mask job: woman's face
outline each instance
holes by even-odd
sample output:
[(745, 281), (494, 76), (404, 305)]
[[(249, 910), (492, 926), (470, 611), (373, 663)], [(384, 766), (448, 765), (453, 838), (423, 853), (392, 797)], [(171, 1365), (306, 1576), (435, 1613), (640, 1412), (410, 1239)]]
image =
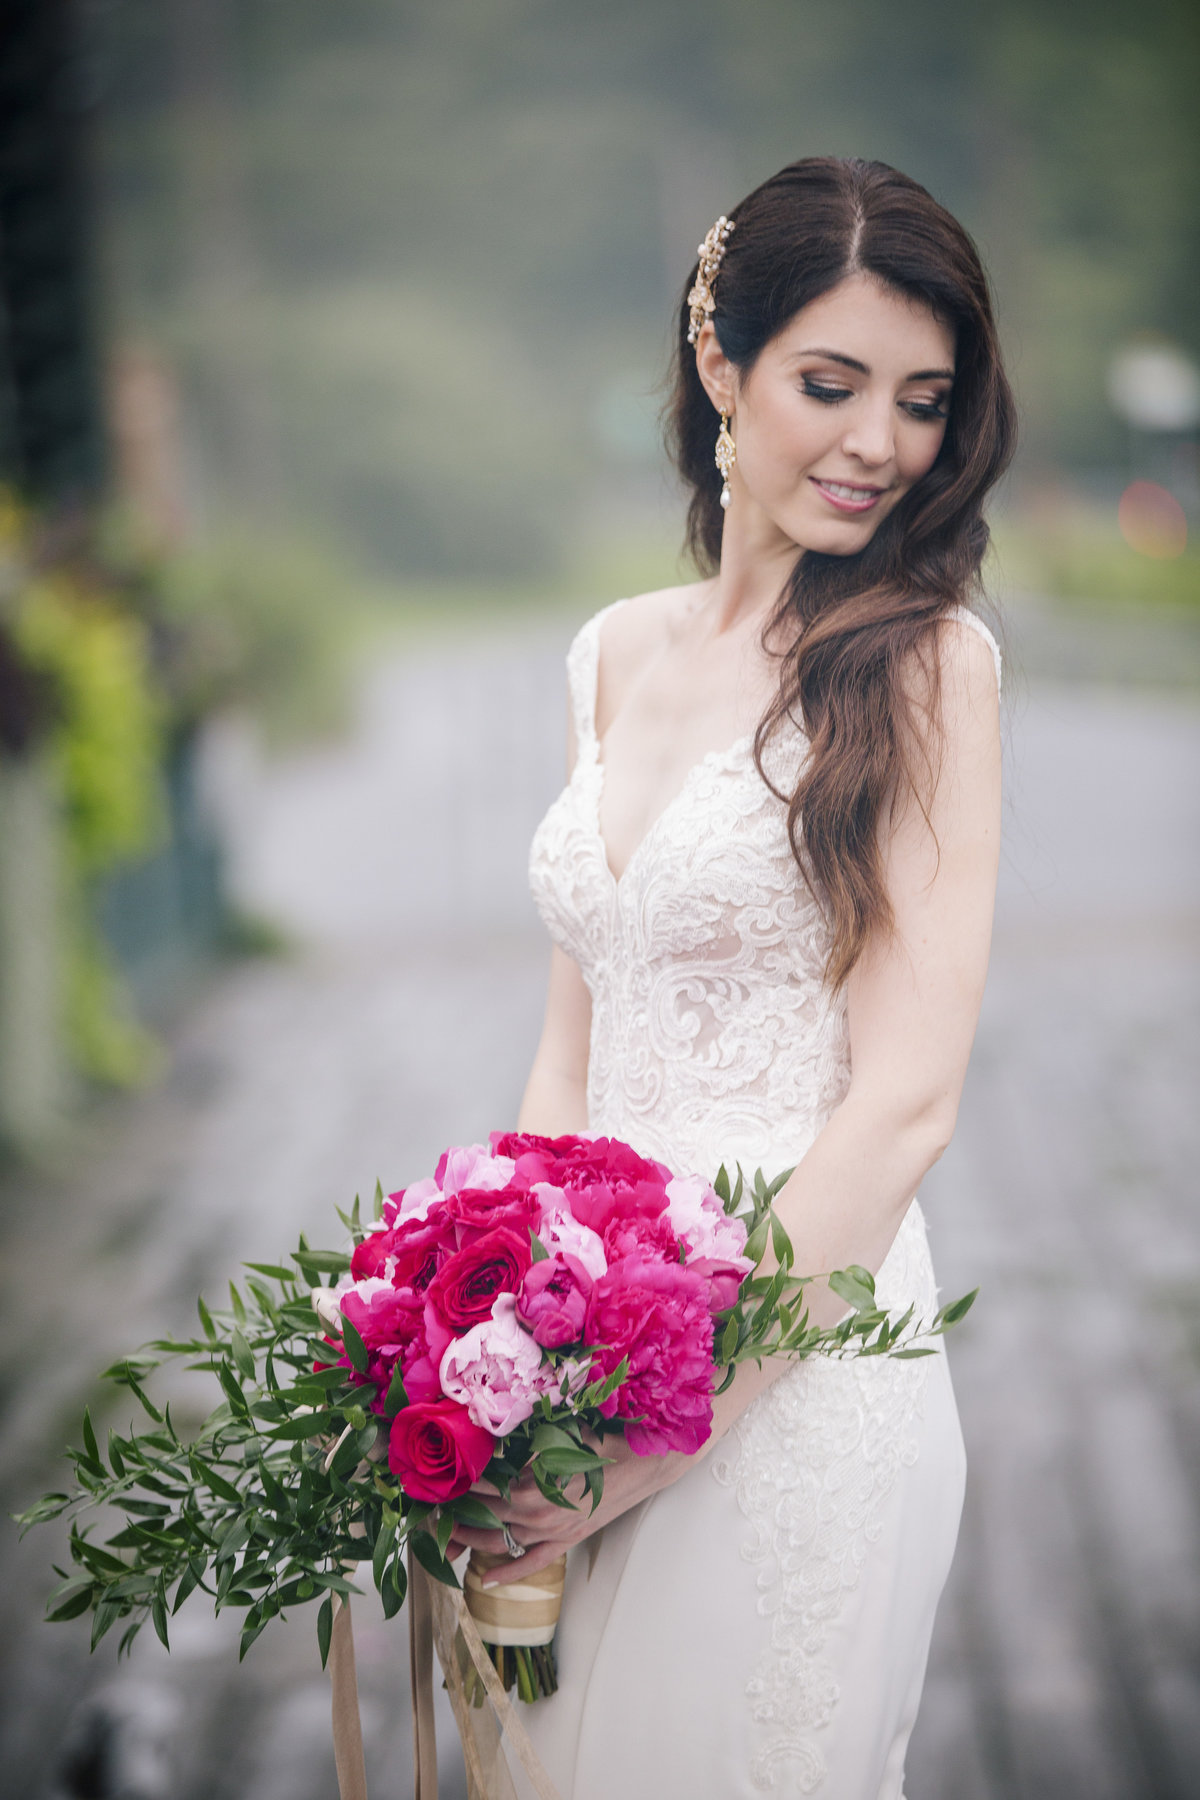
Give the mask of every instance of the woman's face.
[(955, 332), (922, 301), (910, 299), (864, 274), (855, 274), (800, 311), (763, 350), (744, 383), (723, 356), (713, 333), (711, 344), (698, 346), (702, 379), (718, 407), (726, 395), (737, 452), (727, 522), (825, 554), (850, 555), (862, 549), (897, 502), (931, 469), (944, 440), (955, 362)]

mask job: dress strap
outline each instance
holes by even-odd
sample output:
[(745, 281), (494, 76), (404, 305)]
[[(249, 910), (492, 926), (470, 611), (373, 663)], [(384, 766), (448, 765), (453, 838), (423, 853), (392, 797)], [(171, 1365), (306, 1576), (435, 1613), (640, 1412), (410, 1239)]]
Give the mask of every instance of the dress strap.
[(992, 632), (980, 617), (964, 604), (956, 602), (949, 610), (949, 615), (959, 618), (973, 627), (989, 646), (992, 652), (996, 673), (998, 692), (1002, 691), (1002, 658), (999, 646)]
[(582, 748), (596, 745), (595, 714), (598, 680), (600, 625), (609, 613), (627, 602), (623, 599), (618, 599), (598, 611), (580, 628), (570, 646), (567, 656), (567, 672), (568, 688), (577, 743)]

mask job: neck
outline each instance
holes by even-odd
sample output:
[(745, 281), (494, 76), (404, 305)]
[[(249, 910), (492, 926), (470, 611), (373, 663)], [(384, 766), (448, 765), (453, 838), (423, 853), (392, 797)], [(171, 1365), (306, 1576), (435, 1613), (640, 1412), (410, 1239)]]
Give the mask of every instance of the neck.
[(741, 492), (725, 516), (722, 540), (720, 569), (713, 586), (710, 611), (718, 634), (737, 628), (752, 619), (764, 622), (771, 615), (803, 549), (785, 535)]

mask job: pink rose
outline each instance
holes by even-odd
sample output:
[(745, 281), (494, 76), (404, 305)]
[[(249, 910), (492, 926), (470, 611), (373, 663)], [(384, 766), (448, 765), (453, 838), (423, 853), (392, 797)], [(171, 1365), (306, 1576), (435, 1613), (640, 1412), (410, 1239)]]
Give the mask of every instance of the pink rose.
[(533, 1258), (528, 1233), (520, 1233), (503, 1226), (476, 1238), (446, 1258), (427, 1288), (429, 1306), (451, 1335), (457, 1335), (491, 1315), (492, 1303), (498, 1293), (517, 1291)]
[(369, 1234), (356, 1248), (351, 1261), (351, 1273), (357, 1280), (373, 1276), (386, 1279), (398, 1287), (411, 1287), (421, 1293), (427, 1288), (445, 1257), (455, 1248), (453, 1226), (442, 1207), (426, 1216), (400, 1217), (391, 1228)]
[(450, 1342), (441, 1360), (439, 1375), (444, 1394), (466, 1406), (474, 1422), (496, 1437), (504, 1437), (531, 1415), (536, 1397), (543, 1391), (541, 1351), (529, 1333), (518, 1323), (516, 1299), (510, 1294), (502, 1294), (494, 1301), (491, 1317)]
[(413, 1499), (436, 1503), (459, 1497), (481, 1476), (493, 1454), (494, 1443), (490, 1434), (473, 1421), (465, 1407), (449, 1399), (432, 1402), (417, 1402), (402, 1408), (391, 1425), (388, 1457), (389, 1467), (398, 1477), (403, 1491)]
[(582, 1339), (589, 1297), (593, 1283), (589, 1272), (577, 1257), (566, 1255), (545, 1259), (531, 1265), (524, 1279), (517, 1302), (517, 1313), (538, 1344), (548, 1348), (555, 1348)]
[(529, 1133), (492, 1134), (492, 1153), (515, 1158), (519, 1174), (527, 1174), (530, 1181), (546, 1180), (564, 1188), (585, 1188), (597, 1182), (625, 1186), (648, 1182), (663, 1188), (671, 1178), (671, 1171), (661, 1164), (641, 1157), (631, 1146), (613, 1138), (572, 1135), (549, 1138)]
[(678, 1263), (630, 1259), (601, 1279), (592, 1291), (586, 1324), (587, 1341), (601, 1345), (593, 1364), (592, 1376), (611, 1373), (626, 1355), (629, 1360), (629, 1375), (601, 1409), (608, 1416), (636, 1419), (625, 1431), (631, 1450), (640, 1455), (679, 1450), (691, 1455), (708, 1439), (711, 1431), (713, 1374), (713, 1325), (704, 1278)]

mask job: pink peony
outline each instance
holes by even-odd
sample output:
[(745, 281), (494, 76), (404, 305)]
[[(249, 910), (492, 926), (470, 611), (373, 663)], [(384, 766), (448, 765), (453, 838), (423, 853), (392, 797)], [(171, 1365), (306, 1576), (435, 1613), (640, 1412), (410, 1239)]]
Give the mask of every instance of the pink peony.
[(582, 1339), (589, 1297), (593, 1284), (591, 1274), (577, 1257), (557, 1256), (532, 1264), (526, 1275), (517, 1302), (517, 1313), (538, 1344), (548, 1348), (555, 1348)]
[(544, 1389), (541, 1352), (536, 1342), (518, 1322), (516, 1299), (510, 1294), (500, 1294), (493, 1303), (491, 1317), (451, 1341), (442, 1357), (439, 1372), (442, 1389), (447, 1397), (466, 1406), (473, 1421), (496, 1437), (505, 1436), (531, 1415), (535, 1399)]
[(676, 1263), (680, 1261), (680, 1245), (668, 1217), (626, 1216), (618, 1213), (610, 1218), (604, 1229), (602, 1243), (610, 1266), (627, 1257), (638, 1256)]
[(733, 1304), (742, 1281), (756, 1266), (744, 1254), (746, 1231), (743, 1221), (727, 1216), (712, 1186), (697, 1175), (674, 1178), (668, 1185), (669, 1217), (687, 1252), (687, 1265), (711, 1282), (713, 1311)]
[(494, 1155), (484, 1146), (476, 1144), (448, 1149), (437, 1164), (435, 1180), (442, 1193), (449, 1196), (467, 1188), (488, 1190), (506, 1188), (512, 1180), (516, 1165), (510, 1157)]
[(388, 1461), (404, 1492), (414, 1499), (434, 1503), (453, 1499), (466, 1492), (484, 1471), (493, 1454), (494, 1442), (490, 1434), (473, 1421), (464, 1405), (445, 1399), (434, 1402), (417, 1402), (404, 1407), (393, 1421), (390, 1434)]
[(602, 1408), (606, 1415), (639, 1420), (628, 1425), (625, 1436), (634, 1453), (641, 1455), (677, 1450), (692, 1454), (706, 1442), (711, 1432), (713, 1373), (713, 1327), (706, 1280), (687, 1267), (658, 1261), (629, 1259), (594, 1285), (585, 1326), (587, 1341), (601, 1345), (592, 1367), (592, 1376), (611, 1373), (626, 1355), (629, 1360), (629, 1375)]
[(594, 1281), (606, 1272), (608, 1262), (603, 1243), (598, 1233), (575, 1219), (561, 1190), (542, 1184), (535, 1190), (542, 1205), (541, 1219), (536, 1228), (540, 1240), (549, 1253), (577, 1258)]

